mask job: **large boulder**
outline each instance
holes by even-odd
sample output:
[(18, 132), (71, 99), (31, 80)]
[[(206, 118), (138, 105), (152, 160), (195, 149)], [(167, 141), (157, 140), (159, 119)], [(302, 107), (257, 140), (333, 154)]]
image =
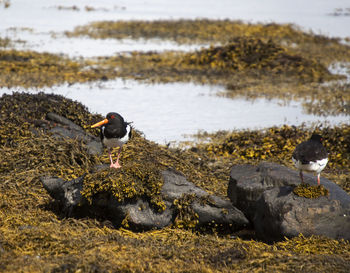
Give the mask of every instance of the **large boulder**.
[[(189, 211), (193, 213), (190, 217), (195, 217), (196, 226), (201, 227), (215, 227), (233, 230), (242, 229), (250, 223), (242, 212), (233, 206), (229, 200), (225, 200), (217, 196), (210, 195), (205, 191), (187, 180), (183, 175), (172, 169), (161, 171), (161, 176), (164, 182), (160, 194), (165, 204), (165, 210), (160, 212), (150, 204), (147, 196), (141, 196), (128, 199), (121, 202), (117, 200), (111, 193), (98, 193), (88, 202), (81, 194), (84, 182), (84, 176), (70, 181), (65, 181), (57, 177), (42, 177), (41, 180), (44, 187), (54, 199), (58, 201), (62, 206), (62, 210), (66, 216), (83, 215), (89, 214), (101, 218), (106, 218), (112, 222), (115, 226), (124, 225), (136, 230), (147, 230), (155, 228), (162, 228), (172, 223), (176, 218), (179, 213), (179, 207), (176, 205), (178, 200), (187, 200), (186, 204), (181, 204), (181, 207), (188, 206)], [(54, 113), (48, 113), (45, 120), (38, 120), (37, 125), (48, 131), (58, 138), (66, 138), (77, 139), (84, 142), (87, 146), (89, 154), (100, 154), (103, 149), (100, 141), (95, 137), (88, 133), (81, 127), (77, 125), (68, 119)], [(109, 165), (100, 165), (93, 168), (92, 172), (103, 172)]]
[[(321, 183), (325, 188), (329, 190), (329, 196), (312, 199), (297, 196), (293, 192), (294, 187), (300, 184), (299, 172), (274, 163), (263, 162), (257, 166), (247, 165), (239, 165), (235, 166), (231, 169), (230, 180), (228, 190), (228, 195), (234, 206), (243, 211), (254, 226), (257, 236), (266, 241), (275, 241), (283, 239), (285, 237), (292, 237), (302, 233), (305, 235), (313, 235), (311, 234), (324, 235), (333, 238), (339, 238), (350, 239), (350, 196), (338, 186), (334, 183), (325, 178), (321, 178)], [(308, 174), (304, 174), (304, 181), (312, 186), (317, 184), (315, 176)]]
[(120, 202), (110, 193), (99, 193), (94, 196), (90, 202), (83, 197), (81, 193), (84, 181), (84, 176), (68, 181), (56, 177), (41, 177), (41, 182), (52, 198), (61, 205), (61, 212), (65, 216), (72, 217), (77, 216), (79, 217), (88, 215), (111, 221), (114, 226), (119, 226), (123, 223), (124, 226), (128, 226), (134, 230), (147, 230), (155, 228), (162, 228), (169, 225), (172, 221), (174, 216), (174, 210), (171, 203), (165, 202), (166, 208), (163, 212), (157, 212), (149, 203), (149, 202), (140, 197), (127, 200)]
[(264, 162), (257, 166), (249, 165), (236, 165), (231, 168), (230, 177), (227, 194), (234, 206), (243, 211), (249, 220), (252, 221), (254, 217), (256, 209), (256, 204), (263, 192), (274, 187), (287, 186), (295, 186), (300, 184), (300, 179), (295, 171), (274, 163)]
[(301, 233), (306, 236), (317, 235), (323, 235), (330, 238), (350, 240), (350, 197), (337, 199), (331, 193), (329, 197), (323, 196), (316, 199), (311, 199), (298, 196), (293, 193), (293, 187), (289, 186), (278, 187), (265, 191), (257, 203), (254, 221), (254, 225), (257, 237), (269, 242), (277, 241), (281, 240), (285, 237), (293, 237), (297, 236)]
[[(158, 212), (148, 201), (146, 197), (133, 198), (119, 202), (110, 193), (101, 193), (94, 196), (91, 202), (87, 202), (80, 193), (83, 187), (84, 176), (68, 182), (56, 177), (42, 177), (41, 180), (44, 187), (49, 193), (51, 197), (61, 203), (65, 214), (69, 216), (80, 215), (86, 213), (93, 214), (98, 217), (108, 219), (116, 226), (124, 225), (129, 227), (134, 230), (145, 230), (162, 228), (171, 224), (177, 216), (178, 210), (174, 204), (176, 200), (183, 198), (188, 194), (193, 197), (189, 205), (193, 211), (198, 217), (198, 227), (212, 226), (214, 225), (223, 228), (228, 228), (232, 230), (238, 230), (243, 228), (249, 223), (244, 214), (232, 205), (230, 201), (207, 193), (187, 180), (183, 175), (173, 170), (169, 169), (161, 172), (164, 183), (161, 192), (161, 196), (164, 201), (166, 207), (164, 211)], [(104, 168), (96, 169), (100, 171)], [(205, 199), (210, 201), (203, 202)]]

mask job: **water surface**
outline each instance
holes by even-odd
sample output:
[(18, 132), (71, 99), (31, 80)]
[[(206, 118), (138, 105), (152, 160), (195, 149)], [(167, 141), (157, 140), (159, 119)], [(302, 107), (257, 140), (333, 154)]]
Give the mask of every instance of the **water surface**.
[[(337, 124), (349, 121), (347, 116), (336, 116), (320, 117), (303, 112), (301, 103), (294, 101), (287, 103), (277, 100), (257, 99), (253, 101), (244, 99), (231, 99), (215, 96), (216, 92), (221, 92), (223, 87), (217, 86), (197, 85), (190, 83), (158, 84), (156, 85), (144, 84), (132, 80), (125, 81), (118, 79), (102, 83), (88, 84), (76, 84), (71, 86), (65, 85), (39, 90), (45, 92), (59, 94), (81, 102), (88, 107), (91, 112), (103, 114), (113, 111), (121, 113), (127, 121), (132, 121), (135, 127), (144, 132), (147, 138), (162, 144), (186, 140), (185, 135), (196, 134), (200, 129), (209, 132), (214, 132), (220, 130), (247, 129), (258, 129), (286, 124), (293, 125), (320, 123)], [(12, 89), (2, 88), (0, 93), (12, 93)], [(36, 93), (38, 90), (27, 90), (27, 92)]]
[[(74, 27), (95, 21), (110, 20), (194, 19), (199, 18), (242, 20), (246, 22), (281, 23), (293, 23), (307, 31), (343, 38), (349, 36), (350, 16), (330, 16), (336, 8), (349, 8), (350, 4), (349, 0), (311, 0), (307, 1), (295, 0), (280, 1), (276, 0), (248, 0), (244, 1), (228, 0), (182, 0), (174, 1), (152, 0), (136, 0), (120, 1), (108, 0), (98, 1), (78, 0), (72, 1), (44, 0), (29, 1), (23, 0), (12, 0), (10, 7), (6, 9), (0, 6), (0, 38), (8, 37), (14, 40), (21, 40), (25, 43), (16, 43), (15, 48), (63, 54), (73, 57), (111, 56), (117, 53), (136, 50), (145, 51), (181, 50), (187, 51), (196, 49), (204, 45), (180, 45), (170, 41), (153, 40), (116, 40), (112, 39), (98, 40), (86, 38), (68, 38), (64, 36), (63, 31), (72, 31)], [(319, 117), (307, 114), (302, 109), (301, 102), (292, 101), (287, 105), (277, 100), (258, 99), (253, 101), (242, 99), (229, 99), (215, 96), (216, 92), (224, 91), (221, 86), (203, 86), (186, 83), (148, 85), (132, 81), (123, 81), (119, 79), (102, 83), (65, 85), (38, 90), (49, 93), (60, 94), (81, 102), (87, 106), (91, 111), (105, 115), (109, 111), (118, 111), (129, 121), (133, 121), (136, 128), (142, 130), (149, 139), (162, 143), (183, 140), (185, 134), (193, 134), (201, 130), (212, 132), (219, 130), (243, 129), (247, 128), (254, 129), (285, 124), (298, 125), (302, 123), (325, 122), (336, 124), (348, 121), (348, 117), (342, 116)], [(16, 91), (24, 91), (34, 93), (39, 91), (10, 88), (2, 88), (0, 94)], [(74, 5), (76, 9), (58, 9), (59, 5), (66, 8)], [(93, 11), (85, 11), (86, 6), (96, 9)]]

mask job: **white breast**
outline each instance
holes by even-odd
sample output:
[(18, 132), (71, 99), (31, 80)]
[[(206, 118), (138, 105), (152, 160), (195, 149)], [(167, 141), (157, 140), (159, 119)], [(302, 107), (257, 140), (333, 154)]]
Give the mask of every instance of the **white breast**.
[(303, 164), (299, 161), (293, 158), (292, 159), (295, 165), (299, 170), (303, 170), (303, 171), (320, 173), (326, 166), (328, 162), (328, 158), (325, 158), (321, 160), (318, 160), (314, 162), (312, 161), (308, 164)]

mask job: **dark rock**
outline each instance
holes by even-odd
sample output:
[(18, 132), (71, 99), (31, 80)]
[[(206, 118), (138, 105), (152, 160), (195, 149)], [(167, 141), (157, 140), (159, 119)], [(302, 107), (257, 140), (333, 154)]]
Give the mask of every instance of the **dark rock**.
[[(249, 220), (252, 221), (254, 217), (256, 209), (256, 203), (264, 191), (275, 187), (286, 186), (296, 186), (300, 184), (300, 180), (299, 173), (296, 171), (275, 163), (263, 162), (257, 166), (249, 165), (236, 165), (231, 168), (230, 179), (227, 193), (233, 205), (242, 210)], [(331, 195), (334, 198), (340, 198), (341, 196), (348, 195), (343, 191), (339, 191), (340, 188), (335, 184), (327, 179), (321, 177), (321, 184), (325, 186), (329, 189), (332, 188)], [(317, 183), (315, 177), (309, 174), (305, 174), (305, 182), (311, 185), (316, 185)]]
[(199, 221), (198, 225), (203, 227), (210, 226), (216, 226), (222, 228), (226, 228), (234, 230), (239, 230), (249, 225), (249, 223), (247, 219), (241, 211), (236, 208), (227, 200), (223, 200), (225, 204), (221, 204), (220, 207), (217, 203), (202, 204), (196, 201), (192, 204), (193, 211), (198, 215), (198, 221)]
[(163, 228), (171, 224), (174, 216), (174, 210), (171, 206), (171, 203), (165, 202), (166, 208), (163, 212), (156, 212), (154, 208), (150, 206), (149, 202), (139, 199), (122, 203), (118, 203), (115, 199), (108, 203), (108, 208), (110, 215), (114, 215), (114, 223), (120, 224), (124, 220), (123, 224), (128, 226), (134, 230), (143, 230), (158, 229)]
[(83, 131), (82, 127), (79, 126), (73, 122), (66, 118), (57, 114), (51, 112), (46, 115), (46, 117), (47, 119), (60, 124), (63, 125), (64, 125), (70, 129), (72, 129), (78, 131)]
[(41, 177), (40, 179), (44, 187), (53, 199), (58, 200), (64, 200), (64, 195), (63, 184), (66, 182), (62, 179), (57, 177)]
[(76, 206), (82, 202), (82, 197), (81, 193), (83, 186), (84, 176), (69, 181), (65, 181), (60, 178), (54, 177), (40, 177), (41, 181), (44, 187), (48, 192), (52, 198), (60, 202), (63, 206), (63, 210), (66, 215), (70, 216), (75, 206)]
[(169, 169), (162, 172), (162, 175), (164, 182), (161, 192), (165, 200), (168, 200), (172, 202), (176, 199), (180, 199), (183, 194), (194, 194), (198, 197), (208, 196), (208, 193), (202, 189), (201, 189), (190, 182), (180, 173), (173, 170)]
[(56, 177), (42, 177), (41, 180), (44, 187), (49, 193), (51, 197), (58, 201), (62, 204), (64, 214), (68, 216), (77, 215), (81, 216), (84, 212), (89, 215), (93, 215), (99, 218), (110, 220), (114, 226), (120, 226), (122, 223), (129, 226), (134, 230), (147, 230), (157, 228), (162, 228), (172, 223), (174, 211), (171, 203), (165, 201), (166, 207), (165, 211), (157, 212), (149, 203), (141, 198), (128, 200), (119, 203), (112, 194), (106, 193), (102, 193), (95, 195), (90, 203), (85, 200), (80, 193), (83, 188), (84, 175), (76, 180), (66, 181)]
[(102, 154), (103, 150), (103, 146), (101, 142), (102, 141), (93, 140), (91, 140), (87, 142), (86, 146), (89, 154), (95, 155), (99, 155)]
[[(83, 211), (101, 218), (107, 219), (112, 222), (114, 226), (126, 225), (135, 230), (145, 230), (162, 228), (171, 224), (176, 216), (176, 211), (173, 202), (187, 194), (195, 195), (196, 199), (190, 204), (192, 209), (199, 217), (199, 222), (198, 226), (216, 225), (236, 230), (241, 229), (246, 226), (248, 222), (243, 213), (234, 207), (229, 200), (225, 200), (216, 196), (209, 195), (203, 190), (188, 182), (184, 176), (173, 170), (167, 170), (162, 172), (164, 183), (161, 194), (166, 206), (166, 210), (159, 212), (144, 198), (140, 197), (118, 202), (112, 194), (106, 193), (101, 193), (94, 196), (91, 203), (88, 203), (82, 196), (80, 192), (82, 190), (84, 177), (66, 182), (59, 178), (54, 177), (52, 178), (43, 177), (41, 180), (45, 188), (53, 198), (63, 204), (63, 209), (67, 215), (72, 215), (73, 210), (77, 207), (79, 212)], [(106, 166), (102, 165), (97, 167), (95, 171), (103, 170)], [(210, 202), (201, 202), (200, 197), (206, 197)]]
[(35, 121), (35, 125), (36, 124), (43, 128), (48, 128), (43, 125), (47, 122), (51, 125), (49, 131), (55, 136), (59, 138), (64, 137), (62, 138), (67, 138), (76, 139), (82, 141), (86, 144), (87, 149), (89, 154), (102, 154), (103, 148), (101, 141), (96, 137), (87, 132), (81, 127), (64, 117), (51, 112), (46, 115), (47, 121), (42, 121), (40, 124), (39, 121)]
[[(292, 237), (302, 233), (307, 236), (312, 234), (323, 235), (333, 238), (350, 238), (350, 196), (338, 186), (334, 183), (325, 178), (321, 178), (321, 184), (329, 190), (329, 196), (315, 199), (309, 199), (295, 195), (293, 192), (294, 187), (300, 184), (299, 172), (277, 164), (264, 162), (257, 166), (247, 165), (234, 166), (231, 170), (230, 179), (228, 190), (228, 195), (233, 204), (238, 208), (244, 212), (247, 217), (254, 225), (258, 237), (266, 241), (276, 241), (288, 237)], [(315, 176), (308, 174), (304, 174), (304, 181), (311, 185), (317, 185), (317, 181)]]
[[(186, 180), (186, 179), (182, 174), (170, 169), (162, 172), (164, 183), (161, 192), (163, 199), (173, 203), (175, 199), (179, 199), (186, 195), (194, 195), (197, 197), (190, 206), (198, 216), (198, 226), (219, 225), (220, 227), (238, 230), (243, 228), (249, 224), (249, 223), (243, 213), (232, 205), (229, 201), (213, 195), (210, 195), (205, 191), (196, 186), (192, 183)], [(210, 202), (202, 202), (198, 199), (205, 196)]]
[(294, 237), (301, 233), (306, 236), (317, 235), (323, 235), (330, 238), (350, 240), (350, 195), (347, 202), (345, 199), (340, 200), (323, 196), (316, 199), (311, 199), (297, 196), (293, 192), (293, 187), (287, 186), (283, 187), (279, 187), (268, 190), (263, 193), (261, 198), (258, 202), (254, 220), (254, 224), (257, 237), (269, 242), (277, 241), (281, 240), (285, 237)]

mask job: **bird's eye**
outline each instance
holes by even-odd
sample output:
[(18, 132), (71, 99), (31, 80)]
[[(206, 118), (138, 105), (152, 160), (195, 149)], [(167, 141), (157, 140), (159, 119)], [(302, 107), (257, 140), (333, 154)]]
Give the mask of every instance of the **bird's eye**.
[(111, 115), (111, 119), (114, 119), (116, 117), (113, 115)]

